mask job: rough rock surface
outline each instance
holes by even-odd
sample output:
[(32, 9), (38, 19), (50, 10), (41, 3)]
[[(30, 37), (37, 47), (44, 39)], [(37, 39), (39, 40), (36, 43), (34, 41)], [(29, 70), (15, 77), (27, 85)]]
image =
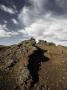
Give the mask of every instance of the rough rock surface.
[(17, 45), (7, 46), (0, 46), (0, 90), (67, 90), (67, 47), (59, 46), (61, 45), (56, 46), (55, 44), (40, 40), (39, 43), (36, 43), (35, 39), (31, 38), (30, 40), (26, 40), (22, 42)]

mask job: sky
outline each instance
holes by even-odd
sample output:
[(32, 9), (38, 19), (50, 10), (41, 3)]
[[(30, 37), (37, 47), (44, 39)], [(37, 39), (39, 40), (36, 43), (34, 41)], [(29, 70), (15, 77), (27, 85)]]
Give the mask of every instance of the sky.
[(49, 42), (53, 42), (53, 43), (62, 45), (67, 46), (67, 0), (0, 0), (0, 45), (10, 45), (18, 43), (22, 41), (30, 38), (33, 37), (37, 40), (35, 41), (41, 40), (45, 40)]

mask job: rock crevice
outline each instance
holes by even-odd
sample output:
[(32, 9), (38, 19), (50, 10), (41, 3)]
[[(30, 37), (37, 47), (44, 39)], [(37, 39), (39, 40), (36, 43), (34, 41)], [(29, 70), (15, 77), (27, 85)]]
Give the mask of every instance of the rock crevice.
[(67, 90), (67, 47), (59, 46), (61, 45), (57, 46), (55, 44), (46, 42), (47, 41), (40, 40), (37, 44), (36, 42), (33, 38), (29, 40), (26, 40), (22, 42), (17, 45), (7, 46), (8, 47), (4, 46), (0, 46), (0, 90)]

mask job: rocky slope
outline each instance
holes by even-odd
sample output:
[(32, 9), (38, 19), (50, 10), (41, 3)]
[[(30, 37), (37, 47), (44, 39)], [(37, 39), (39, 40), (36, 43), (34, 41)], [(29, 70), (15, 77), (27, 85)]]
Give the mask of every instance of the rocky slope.
[(7, 46), (0, 46), (0, 90), (67, 90), (67, 47), (59, 46), (61, 45), (57, 46), (55, 44), (46, 42), (47, 41), (39, 41), (39, 43), (36, 43), (34, 39), (33, 38), (29, 40), (26, 40), (22, 42), (17, 45)]

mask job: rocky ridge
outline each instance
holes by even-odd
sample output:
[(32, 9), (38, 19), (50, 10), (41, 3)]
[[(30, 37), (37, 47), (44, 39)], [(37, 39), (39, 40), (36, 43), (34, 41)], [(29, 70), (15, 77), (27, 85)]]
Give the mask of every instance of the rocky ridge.
[(56, 46), (55, 44), (46, 42), (47, 41), (40, 40), (37, 44), (35, 40), (36, 39), (31, 38), (30, 40), (26, 40), (16, 45), (6, 46), (0, 46), (0, 90), (67, 90), (67, 47), (59, 46), (61, 45)]

